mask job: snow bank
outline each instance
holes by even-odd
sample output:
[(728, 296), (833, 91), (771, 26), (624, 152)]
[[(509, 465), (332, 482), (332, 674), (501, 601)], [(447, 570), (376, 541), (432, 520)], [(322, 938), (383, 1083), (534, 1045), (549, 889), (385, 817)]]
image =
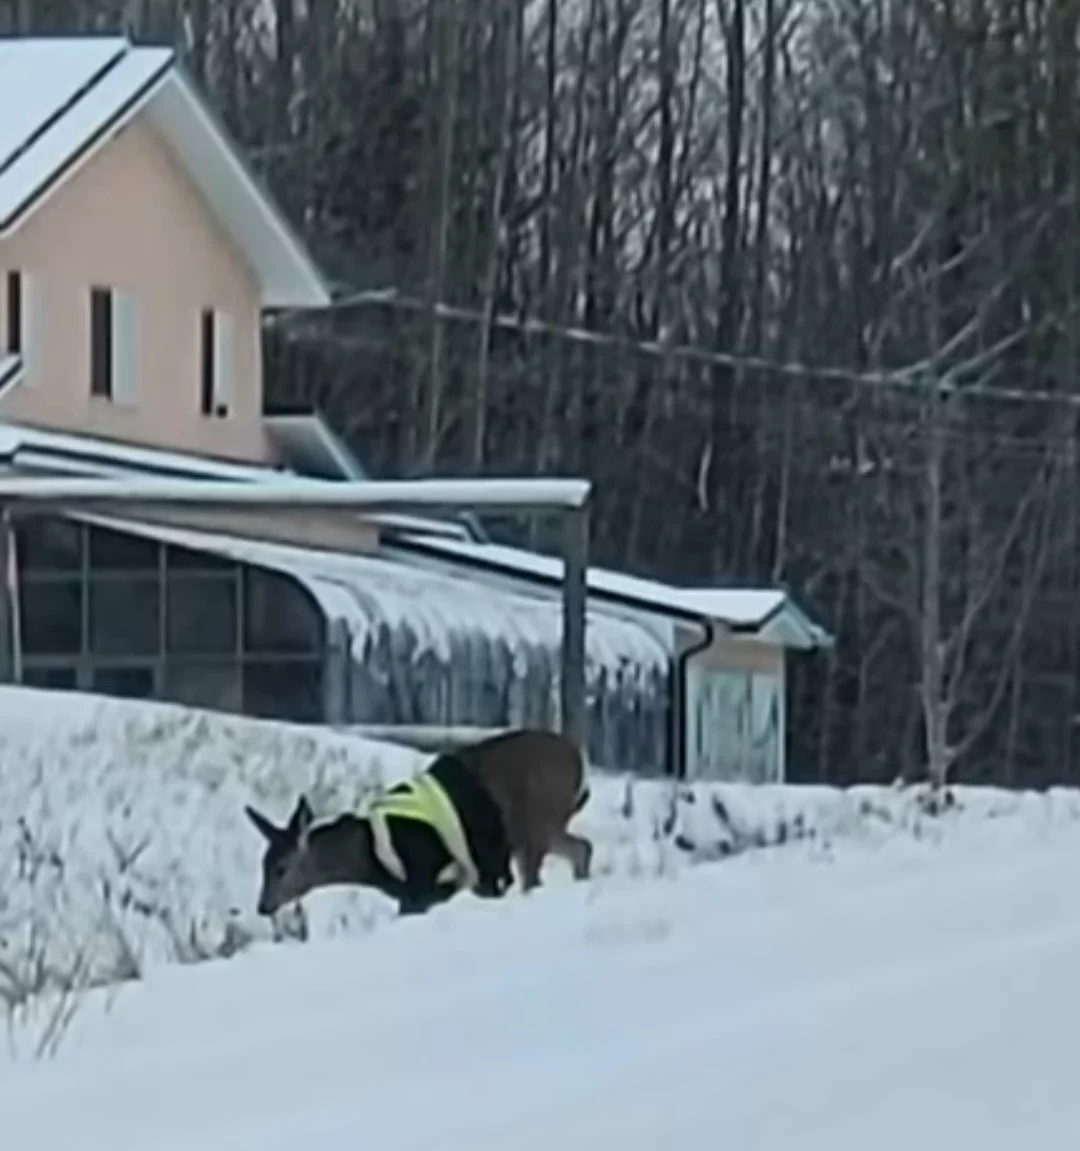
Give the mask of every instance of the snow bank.
[(1080, 1124), (1075, 1075), (1080, 1055), (1080, 906), (1075, 897), (1080, 838), (981, 858), (955, 837), (913, 869), (894, 851), (839, 850), (832, 867), (809, 867), (795, 850), (749, 853), (722, 866), (689, 868), (676, 877), (548, 888), (529, 900), (468, 901), (367, 936), (299, 947), (254, 947), (230, 962), (154, 970), (142, 982), (82, 995), (66, 1029), (38, 1061), (40, 998), (0, 1051), (0, 1113), (8, 1145), (40, 1151), (103, 1148), (113, 1151), (371, 1146), (379, 1151), (579, 1151), (727, 1147), (740, 1151), (961, 1151), (1074, 1151)]
[[(394, 917), (394, 905), (376, 893), (354, 890), (319, 892), (272, 927), (254, 914), (262, 843), (242, 813), (249, 801), (283, 821), (299, 791), (306, 790), (318, 815), (362, 807), (373, 791), (418, 769), (428, 758), (406, 749), (331, 731), (241, 718), (168, 705), (126, 702), (88, 695), (0, 688), (0, 991), (0, 999), (17, 1000), (44, 986), (138, 977), (148, 965), (227, 956), (273, 934), (307, 938), (363, 933)], [(685, 787), (594, 773), (592, 800), (577, 822), (595, 841), (597, 882), (602, 884), (781, 845), (814, 861), (829, 860), (839, 842), (926, 856), (944, 837), (967, 836), (998, 852), (1003, 843), (1041, 838), (1059, 828), (1080, 829), (1080, 793), (1007, 794), (990, 790), (958, 790), (959, 804), (939, 819), (927, 819), (912, 794), (880, 789)], [(557, 859), (549, 864), (549, 881), (569, 882), (568, 872)], [(457, 916), (472, 900), (464, 896), (434, 914)]]

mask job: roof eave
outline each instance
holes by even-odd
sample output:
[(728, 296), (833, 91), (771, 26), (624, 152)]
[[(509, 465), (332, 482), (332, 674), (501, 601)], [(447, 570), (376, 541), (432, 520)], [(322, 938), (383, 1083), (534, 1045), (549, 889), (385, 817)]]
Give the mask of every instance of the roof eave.
[(812, 620), (787, 598), (779, 609), (757, 624), (746, 627), (745, 631), (750, 632), (759, 640), (792, 650), (812, 651), (834, 647), (833, 637)]
[(148, 117), (176, 149), (177, 118), (186, 118), (188, 124), (202, 139), (209, 154), (214, 154), (231, 170), (230, 175), (250, 198), (252, 210), (262, 217), (280, 258), (284, 274), (271, 280), (258, 272), (259, 264), (265, 262), (266, 250), (243, 252), (258, 279), (262, 305), (266, 310), (326, 308), (332, 301), (331, 289), (300, 236), (286, 218), (262, 180), (253, 172), (217, 114), (200, 95), (179, 61), (175, 61), (166, 79), (145, 107)]
[(317, 410), (306, 412), (270, 413), (263, 416), (264, 423), (271, 432), (276, 428), (284, 429), (299, 428), (311, 433), (326, 456), (338, 470), (340, 479), (357, 481), (370, 479), (362, 466), (345, 444), (337, 437), (322, 414)]
[[(86, 132), (78, 135), (78, 145), (71, 151), (63, 150), (54, 167), (41, 172), (28, 183), (25, 195), (0, 221), (0, 239), (6, 239), (17, 230), (55, 194), (77, 175), (112, 139), (140, 114), (166, 80), (175, 62), (175, 52), (171, 49), (155, 50), (155, 64), (137, 86), (100, 119), (92, 116)], [(78, 104), (72, 112), (80, 115), (84, 110)]]

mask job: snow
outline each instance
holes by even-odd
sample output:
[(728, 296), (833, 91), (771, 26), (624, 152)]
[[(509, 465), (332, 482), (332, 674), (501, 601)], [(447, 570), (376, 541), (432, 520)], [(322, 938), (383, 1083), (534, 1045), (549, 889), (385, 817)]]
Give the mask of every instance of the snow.
[(170, 473), (179, 477), (219, 480), (249, 480), (268, 484), (288, 482), (291, 476), (268, 466), (240, 464), (161, 449), (135, 446), (84, 435), (53, 432), (5, 421), (0, 424), (0, 454), (12, 457), (13, 463), (79, 470), (101, 478), (127, 478), (142, 472)]
[(424, 479), (397, 481), (327, 481), (306, 477), (284, 476), (276, 484), (238, 485), (229, 481), (193, 481), (188, 478), (79, 478), (26, 476), (0, 479), (0, 493), (7, 500), (42, 504), (123, 504), (136, 500), (182, 505), (222, 504), (229, 506), (325, 508), (362, 511), (370, 507), (377, 510), (449, 507), (504, 510), (521, 509), (551, 510), (580, 508), (587, 502), (591, 486), (588, 480), (560, 479)]
[[(0, 453), (15, 466), (102, 478), (130, 478), (147, 473), (185, 478), (250, 481), (268, 485), (294, 482), (299, 469), (283, 469), (277, 466), (246, 464), (202, 457), (158, 448), (139, 447), (84, 435), (56, 433), (3, 421), (0, 425)], [(451, 521), (438, 521), (426, 517), (367, 512), (364, 518), (389, 527), (428, 533), (464, 533), (466, 528)], [(316, 416), (264, 416), (268, 431), (272, 436), (287, 425), (297, 432), (305, 420), (317, 420)], [(0, 387), (13, 376), (21, 364), (19, 356), (0, 357)], [(315, 484), (336, 482), (303, 474), (304, 479)]]
[[(90, 145), (109, 129), (115, 130), (137, 113), (140, 103), (164, 74), (173, 58), (172, 48), (140, 48), (132, 52), (123, 40), (106, 40), (104, 53), (91, 41), (61, 40), (54, 47), (48, 39), (13, 44), (9, 51), (15, 66), (6, 83), (0, 84), (0, 98), (5, 108), (21, 106), (27, 92), (44, 99), (32, 106), (33, 117), (22, 123), (22, 152), (17, 148), (0, 175), (0, 220), (10, 223), (66, 170), (92, 153)], [(23, 52), (29, 76), (17, 65)], [(52, 83), (40, 86), (40, 75), (52, 77)], [(107, 71), (105, 61), (119, 57)]]
[[(387, 558), (320, 550), (86, 514), (85, 520), (186, 548), (211, 551), (234, 560), (290, 574), (310, 590), (328, 617), (346, 620), (357, 643), (361, 645), (375, 615), (392, 625), (415, 621), (432, 650), (447, 656), (452, 632), (465, 632), (559, 650), (561, 631), (561, 604), (523, 595), (497, 594), (464, 575), (433, 574)], [(596, 665), (607, 664), (613, 673), (628, 665), (667, 673), (671, 651), (655, 632), (594, 609), (589, 611), (586, 635), (587, 657)]]
[[(798, 608), (782, 589), (683, 587), (598, 567), (589, 567), (587, 583), (590, 592), (668, 615), (680, 615), (686, 618), (712, 620), (733, 628), (764, 629), (772, 617), (784, 612), (790, 616), (786, 645), (794, 647), (815, 647), (827, 643), (827, 634)], [(561, 558), (498, 544), (428, 537), (416, 533), (407, 538), (430, 554), (483, 564), (530, 578), (554, 583), (562, 580), (564, 563)]]
[[(229, 954), (277, 932), (323, 939), (369, 931), (391, 919), (395, 907), (376, 893), (348, 890), (320, 893), (273, 928), (253, 914), (262, 844), (243, 816), (243, 804), (254, 803), (282, 821), (303, 789), (320, 816), (361, 808), (377, 789), (418, 769), (429, 757), (396, 745), (320, 728), (275, 723), (169, 705), (113, 700), (87, 694), (0, 688), (0, 873), (9, 878), (0, 889), (0, 992), (5, 964), (21, 986), (64, 982), (76, 967), (90, 983), (143, 973), (162, 964)], [(968, 789), (961, 809), (938, 821), (927, 821), (909, 794), (875, 788), (843, 790), (808, 787), (675, 786), (662, 780), (643, 780), (596, 772), (592, 798), (579, 823), (596, 841), (599, 875), (658, 874), (787, 841), (804, 857), (829, 856), (837, 843), (923, 852), (944, 827), (973, 841), (1018, 848), (1080, 826), (1080, 793), (1014, 794)]]
[[(670, 804), (670, 789), (610, 780), (582, 818), (608, 864), (592, 884), (574, 885), (553, 867), (544, 889), (491, 903), (462, 897), (417, 920), (383, 921), (301, 944), (251, 946), (228, 962), (152, 967), (141, 982), (84, 994), (47, 1041), (56, 1006), (44, 1000), (14, 1021), (0, 1081), (0, 1113), (8, 1141), (40, 1151), (85, 1146), (131, 1151), (224, 1147), (258, 1151), (364, 1144), (387, 1151), (534, 1149), (651, 1151), (666, 1146), (855, 1151), (953, 1151), (967, 1144), (989, 1151), (1072, 1149), (1080, 1133), (1080, 1105), (1072, 1082), (1080, 1050), (1075, 974), (1080, 958), (1080, 905), (1074, 896), (1080, 853), (1080, 795), (1015, 795), (958, 789), (959, 807), (939, 819), (923, 819), (911, 797), (882, 790), (723, 790), (721, 797), (746, 838), (802, 816), (805, 839), (704, 867), (643, 857), (658, 847), (653, 819)], [(81, 750), (86, 782), (69, 781), (70, 820), (91, 823), (109, 790), (117, 803), (137, 785), (157, 795), (161, 836), (183, 839), (191, 824), (176, 801), (197, 791), (220, 839), (251, 837), (223, 811), (254, 786), (284, 811), (287, 770), (301, 776), (350, 754), (357, 772), (377, 753), (390, 771), (408, 766), (394, 753), (316, 733), (294, 767), (304, 734), (276, 727), (284, 755), (273, 756), (270, 726), (234, 722), (231, 749), (195, 729), (217, 721), (192, 715), (186, 738), (148, 735), (164, 713), (76, 697), (64, 717), (46, 692), (20, 700), (23, 734), (63, 753), (62, 728), (84, 736), (50, 775), (75, 775)], [(715, 795), (698, 789), (679, 835), (716, 834)], [(226, 870), (232, 849), (207, 860), (208, 836), (184, 852), (186, 871)], [(226, 761), (236, 785), (226, 798), (208, 788), (207, 764)], [(130, 732), (111, 757), (89, 737), (96, 729)], [(639, 867), (611, 866), (630, 843), (640, 850)], [(125, 765), (122, 755), (138, 745), (132, 729), (141, 731), (141, 762)], [(5, 811), (13, 762), (4, 748)], [(34, 1060), (39, 1043), (53, 1058)]]
[[(85, 520), (181, 547), (206, 551), (289, 575), (309, 591), (328, 620), (343, 623), (353, 653), (347, 717), (354, 723), (459, 724), (466, 721), (486, 726), (553, 723), (558, 712), (562, 605), (555, 600), (488, 588), (461, 573), (424, 571), (413, 565), (378, 556), (323, 551), (84, 514)], [(591, 712), (591, 746), (594, 757), (642, 770), (662, 762), (668, 739), (671, 641), (657, 629), (593, 605), (586, 631), (586, 689)]]
[(0, 99), (6, 111), (0, 129), (0, 170), (8, 169), (14, 158), (32, 138), (90, 83), (96, 74), (126, 50), (126, 41), (115, 38), (76, 39), (72, 38), (41, 39), (24, 38), (6, 41), (0, 46)]

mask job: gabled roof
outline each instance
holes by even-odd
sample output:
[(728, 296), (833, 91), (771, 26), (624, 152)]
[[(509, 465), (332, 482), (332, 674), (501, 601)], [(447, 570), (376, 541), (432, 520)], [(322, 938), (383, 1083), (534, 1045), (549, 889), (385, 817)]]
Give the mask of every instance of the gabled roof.
[[(591, 596), (664, 616), (715, 623), (733, 633), (791, 649), (808, 650), (832, 646), (831, 635), (807, 615), (782, 589), (684, 587), (590, 566), (586, 581)], [(561, 558), (497, 544), (412, 535), (386, 544), (386, 550), (412, 553), (549, 586), (560, 584), (564, 564)]]
[(0, 238), (18, 227), (58, 187), (138, 114), (143, 114), (174, 155), (251, 268), (267, 308), (321, 307), (330, 302), (330, 291), (305, 246), (261, 184), (247, 168), (236, 146), (194, 87), (171, 48), (134, 46), (122, 37), (37, 38), (9, 37), (0, 40)]

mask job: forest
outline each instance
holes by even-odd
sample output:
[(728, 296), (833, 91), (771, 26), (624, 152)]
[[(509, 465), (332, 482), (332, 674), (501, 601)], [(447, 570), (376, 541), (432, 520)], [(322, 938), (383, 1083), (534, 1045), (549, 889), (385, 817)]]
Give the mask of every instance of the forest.
[[(582, 473), (595, 481), (594, 562), (680, 582), (782, 585), (836, 635), (835, 651), (796, 660), (791, 677), (792, 778), (834, 782), (928, 777), (1035, 787), (1080, 782), (1078, 718), (1080, 535), (1077, 308), (1080, 297), (1080, 0), (360, 0), (0, 0), (0, 33), (125, 32), (136, 41), (172, 44), (330, 275), (339, 299), (326, 313), (270, 315), (264, 332), (269, 403), (317, 405), (376, 476)], [(510, 521), (490, 525), (499, 538), (544, 547), (544, 528)]]

